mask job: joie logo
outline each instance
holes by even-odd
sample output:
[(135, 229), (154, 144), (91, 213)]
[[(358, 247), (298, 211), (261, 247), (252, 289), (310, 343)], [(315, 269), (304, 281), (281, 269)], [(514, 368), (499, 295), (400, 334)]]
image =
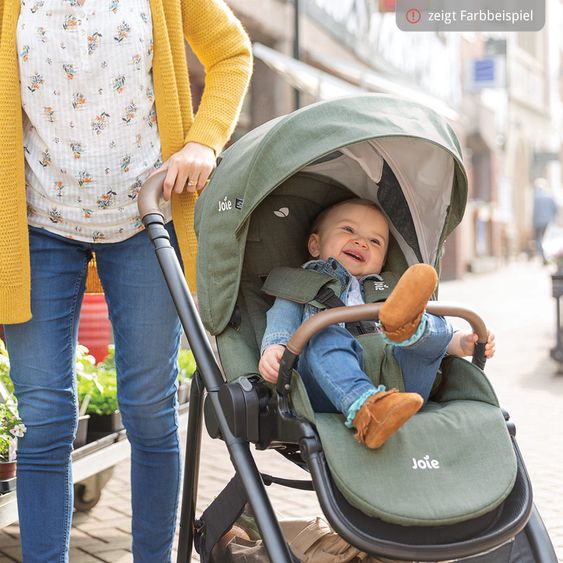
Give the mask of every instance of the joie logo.
[(231, 210), (233, 206), (232, 207), (232, 202), (225, 197), (224, 199), (219, 201), (218, 207), (218, 211), (221, 212), (229, 210)]
[(418, 459), (412, 458), (412, 462), (413, 464), (411, 469), (440, 469), (440, 465), (438, 460), (430, 459), (430, 455), (425, 455), (422, 459)]
[(290, 212), (288, 207), (283, 207), (278, 210), (274, 210), (274, 215), (276, 215), (278, 217), (283, 218), (288, 217)]
[(385, 291), (389, 287), (385, 282), (379, 281), (374, 281), (374, 289), (377, 291)]

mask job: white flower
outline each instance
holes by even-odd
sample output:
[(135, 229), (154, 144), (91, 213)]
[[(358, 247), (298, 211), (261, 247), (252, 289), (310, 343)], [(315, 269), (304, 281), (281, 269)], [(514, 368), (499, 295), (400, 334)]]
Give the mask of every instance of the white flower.
[(24, 424), (23, 423), (15, 426), (14, 428), (10, 429), (10, 433), (16, 437), (18, 438), (22, 438), (27, 429), (26, 428)]

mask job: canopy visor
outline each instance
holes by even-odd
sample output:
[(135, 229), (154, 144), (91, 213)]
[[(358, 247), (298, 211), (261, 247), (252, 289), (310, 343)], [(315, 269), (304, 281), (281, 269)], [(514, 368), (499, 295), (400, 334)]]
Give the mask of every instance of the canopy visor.
[[(444, 149), (428, 141), (407, 137), (391, 137), (364, 141), (341, 149), (304, 168), (302, 172), (308, 172), (338, 181), (358, 196), (378, 203), (388, 220), (390, 228), (409, 264), (422, 261), (433, 265), (437, 260), (441, 235), (444, 228), (451, 199), (455, 165), (453, 157)], [(398, 186), (385, 183), (385, 190), (396, 190), (399, 186), (404, 198), (395, 193), (383, 193), (382, 180), (386, 162), (398, 182)], [(405, 203), (408, 208), (409, 220), (406, 214)]]

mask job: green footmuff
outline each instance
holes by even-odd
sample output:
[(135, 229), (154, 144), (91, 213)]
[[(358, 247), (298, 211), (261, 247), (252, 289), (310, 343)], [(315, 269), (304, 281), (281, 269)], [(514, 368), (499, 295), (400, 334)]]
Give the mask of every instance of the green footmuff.
[(394, 524), (414, 526), (430, 526), (456, 524), (486, 514), (501, 504), (513, 488), (517, 471), (515, 454), (507, 428), (492, 387), (481, 370), (461, 358), (449, 357), (444, 360), (441, 382), (429, 403), (378, 450), (370, 450), (354, 441), (352, 430), (346, 429), (342, 415), (312, 412), (302, 381), (296, 375), (292, 392), (294, 406), (298, 413), (315, 424), (323, 445), (323, 450), (334, 481), (348, 502), (366, 514)]

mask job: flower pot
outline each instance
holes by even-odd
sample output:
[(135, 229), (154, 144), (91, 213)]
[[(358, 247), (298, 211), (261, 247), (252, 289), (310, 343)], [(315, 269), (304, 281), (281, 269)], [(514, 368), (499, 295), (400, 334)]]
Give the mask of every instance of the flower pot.
[(87, 441), (90, 442), (94, 441), (106, 435), (117, 432), (123, 429), (123, 425), (120, 412), (117, 411), (109, 415), (103, 415), (91, 414), (88, 424), (88, 437)]
[(107, 305), (104, 294), (86, 294), (84, 297), (80, 314), (80, 319), (78, 333), (78, 339), (79, 343), (87, 347), (91, 355), (99, 362), (103, 361), (106, 357), (108, 352), (108, 346), (111, 342), (111, 324), (109, 320)]
[(90, 415), (86, 414), (87, 415), (80, 416), (79, 419), (77, 431), (76, 436), (73, 442), (73, 447), (75, 450), (85, 445), (87, 441), (87, 435)]
[(189, 401), (190, 389), (191, 382), (185, 382), (187, 383), (183, 383), (179, 384), (177, 392), (178, 398), (178, 403), (181, 404), (187, 403)]
[(14, 478), (16, 475), (16, 460), (12, 461), (0, 461), (0, 481), (3, 481)]
[(0, 495), (13, 491), (16, 489), (16, 483), (17, 479), (18, 478), (14, 477), (6, 480), (0, 480)]

